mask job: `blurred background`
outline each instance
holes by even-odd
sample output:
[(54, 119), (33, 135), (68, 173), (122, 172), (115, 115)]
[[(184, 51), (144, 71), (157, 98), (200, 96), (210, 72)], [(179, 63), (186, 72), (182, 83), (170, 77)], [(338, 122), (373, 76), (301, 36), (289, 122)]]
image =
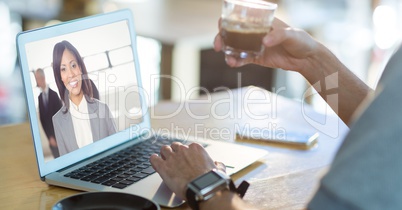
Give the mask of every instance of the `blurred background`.
[[(217, 87), (235, 88), (248, 85), (255, 85), (288, 97), (300, 100), (308, 85), (299, 74), (249, 65), (238, 69), (231, 69), (225, 65), (223, 55), (212, 50), (212, 42), (217, 31), (217, 23), (220, 14), (221, 0), (0, 0), (0, 126), (27, 121), (27, 112), (16, 49), (16, 35), (20, 32), (78, 18), (125, 8), (133, 10), (138, 38), (138, 49), (144, 86), (149, 95), (149, 105), (154, 105), (164, 100), (186, 100), (185, 94), (197, 88), (196, 95), (215, 91)], [(278, 6), (277, 16), (294, 27), (302, 28), (310, 33), (318, 40), (330, 48), (346, 66), (371, 87), (375, 87), (386, 61), (398, 45), (402, 34), (402, 0), (307, 0), (302, 1), (286, 0), (273, 0)], [(313, 97), (310, 103), (319, 109)], [(171, 79), (160, 75), (172, 75)]]

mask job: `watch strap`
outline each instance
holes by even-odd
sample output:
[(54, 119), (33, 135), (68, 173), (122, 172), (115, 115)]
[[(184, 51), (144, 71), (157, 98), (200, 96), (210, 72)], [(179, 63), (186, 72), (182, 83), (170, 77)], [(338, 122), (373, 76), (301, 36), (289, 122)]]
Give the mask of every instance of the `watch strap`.
[(242, 181), (240, 185), (237, 187), (236, 192), (240, 197), (241, 198), (243, 198), (247, 190), (250, 185), (247, 181)]
[(247, 190), (250, 185), (247, 181), (242, 181), (240, 185), (236, 188), (236, 187), (233, 181), (231, 180), (230, 179), (229, 187), (230, 191), (234, 192), (238, 194), (240, 198), (243, 198)]
[(194, 191), (192, 191), (189, 187), (186, 192), (186, 196), (188, 205), (192, 208), (191, 209), (195, 210), (199, 210), (198, 200), (197, 202), (196, 199), (196, 195)]

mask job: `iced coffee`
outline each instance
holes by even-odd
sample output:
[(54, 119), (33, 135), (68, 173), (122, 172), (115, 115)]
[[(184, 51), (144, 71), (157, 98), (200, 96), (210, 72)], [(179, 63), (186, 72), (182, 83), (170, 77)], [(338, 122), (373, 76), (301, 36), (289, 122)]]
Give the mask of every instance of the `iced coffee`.
[(224, 44), (224, 52), (228, 55), (241, 58), (252, 58), (260, 55), (264, 49), (262, 42), (263, 37), (271, 30), (272, 21), (274, 17), (274, 11), (278, 8), (276, 4), (260, 0), (223, 0), (221, 30), (221, 34)]

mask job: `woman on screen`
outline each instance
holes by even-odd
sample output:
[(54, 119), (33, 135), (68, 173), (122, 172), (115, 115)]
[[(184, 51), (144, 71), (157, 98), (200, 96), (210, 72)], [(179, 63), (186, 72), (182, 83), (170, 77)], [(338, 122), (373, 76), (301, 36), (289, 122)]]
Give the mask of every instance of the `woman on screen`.
[(53, 51), (53, 69), (55, 79), (63, 105), (59, 111), (53, 116), (53, 123), (59, 151), (60, 155), (63, 155), (113, 134), (117, 132), (115, 124), (108, 106), (93, 97), (93, 88), (89, 79), (85, 65), (79, 53), (75, 47), (67, 41), (62, 41), (55, 45)]

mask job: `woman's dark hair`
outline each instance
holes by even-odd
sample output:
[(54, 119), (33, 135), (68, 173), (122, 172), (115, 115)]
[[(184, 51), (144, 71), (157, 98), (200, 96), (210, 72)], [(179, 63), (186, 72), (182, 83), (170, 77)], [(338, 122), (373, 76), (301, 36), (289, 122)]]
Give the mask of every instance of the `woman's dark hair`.
[(77, 63), (81, 70), (82, 76), (82, 86), (81, 86), (84, 96), (87, 100), (91, 100), (88, 102), (92, 102), (93, 96), (93, 92), (91, 83), (88, 77), (87, 70), (82, 58), (76, 48), (69, 42), (64, 40), (58, 43), (54, 46), (53, 53), (53, 60), (52, 65), (55, 79), (59, 92), (61, 98), (65, 105), (66, 109), (62, 112), (67, 114), (69, 106), (69, 96), (68, 91), (65, 86), (61, 78), (60, 68), (61, 64), (62, 56), (65, 50), (69, 51), (73, 54), (76, 59)]

